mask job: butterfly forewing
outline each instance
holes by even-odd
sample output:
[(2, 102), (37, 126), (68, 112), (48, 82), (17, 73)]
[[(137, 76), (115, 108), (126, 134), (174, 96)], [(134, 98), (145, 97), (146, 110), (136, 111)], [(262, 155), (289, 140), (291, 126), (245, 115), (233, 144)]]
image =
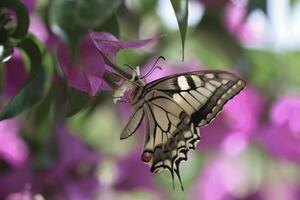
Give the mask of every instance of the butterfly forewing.
[(145, 92), (148, 92), (152, 90), (158, 90), (168, 95), (184, 109), (191, 117), (191, 121), (197, 126), (201, 127), (209, 123), (218, 113), (222, 108), (226, 102), (242, 90), (245, 86), (245, 82), (235, 75), (228, 72), (218, 71), (200, 71), (198, 72), (191, 72), (169, 76), (150, 83), (146, 85)]
[(130, 119), (124, 128), (121, 134), (120, 139), (125, 139), (132, 135), (138, 128), (142, 122), (144, 115), (144, 110), (142, 106), (141, 106), (137, 108), (131, 116)]

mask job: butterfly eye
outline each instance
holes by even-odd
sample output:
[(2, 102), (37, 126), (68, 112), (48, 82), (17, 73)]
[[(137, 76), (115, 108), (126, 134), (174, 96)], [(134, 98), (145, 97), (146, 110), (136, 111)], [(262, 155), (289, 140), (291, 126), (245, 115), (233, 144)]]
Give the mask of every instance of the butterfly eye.
[(137, 77), (136, 75), (134, 78), (134, 81), (138, 81), (139, 79), (138, 75)]
[(142, 161), (143, 161), (147, 163), (151, 161), (152, 157), (152, 153), (148, 152), (144, 152), (142, 156)]

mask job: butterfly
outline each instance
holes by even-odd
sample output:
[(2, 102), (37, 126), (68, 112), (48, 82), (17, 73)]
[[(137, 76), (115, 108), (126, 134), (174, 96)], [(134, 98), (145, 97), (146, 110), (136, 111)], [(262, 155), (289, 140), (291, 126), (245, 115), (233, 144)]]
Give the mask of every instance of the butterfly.
[[(122, 132), (120, 138), (125, 139), (134, 134), (145, 117), (146, 123), (146, 131), (143, 152), (141, 158), (143, 162), (149, 165), (151, 171), (156, 173), (167, 169), (171, 174), (174, 189), (174, 175), (177, 176), (183, 190), (179, 167), (181, 161), (186, 160), (188, 151), (195, 148), (200, 139), (200, 134), (199, 129), (212, 121), (220, 111), (226, 102), (227, 102), (241, 91), (246, 86), (245, 81), (233, 74), (225, 71), (211, 70), (195, 71), (176, 74), (164, 77), (146, 84), (143, 77), (139, 76), (139, 71), (134, 70), (131, 80), (125, 81), (114, 93), (113, 97), (115, 103), (122, 100), (127, 92), (130, 94), (133, 112), (128, 122)], [(147, 74), (151, 73), (151, 69)]]

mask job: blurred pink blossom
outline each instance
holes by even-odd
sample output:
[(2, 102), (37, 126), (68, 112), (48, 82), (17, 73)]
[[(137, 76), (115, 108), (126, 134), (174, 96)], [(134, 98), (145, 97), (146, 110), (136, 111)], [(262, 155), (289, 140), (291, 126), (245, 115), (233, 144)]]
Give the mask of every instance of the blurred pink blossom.
[[(190, 193), (190, 199), (213, 200), (234, 200), (238, 199), (253, 200), (283, 199), (294, 200), (299, 199), (299, 184), (287, 179), (276, 173), (270, 173), (269, 167), (267, 173), (264, 173), (263, 168), (259, 168), (258, 160), (249, 160), (247, 154), (240, 157), (236, 157), (220, 155), (213, 160), (206, 163)], [(255, 168), (252, 162), (256, 162), (256, 166)]]
[(49, 38), (49, 34), (45, 24), (44, 23), (40, 17), (34, 14), (30, 14), (30, 22), (29, 29), (28, 31), (35, 35), (35, 36), (43, 42), (46, 43)]
[[(194, 186), (192, 194), (194, 198), (204, 200), (228, 200), (239, 199), (235, 194), (238, 190), (242, 189), (241, 186), (245, 190), (250, 189), (245, 187), (246, 185), (242, 185), (243, 182), (250, 182), (250, 180), (246, 180), (250, 177), (249, 169), (237, 162), (238, 161), (232, 162), (229, 158), (225, 158), (220, 158), (215, 160), (211, 162), (206, 164), (199, 177)], [(252, 196), (250, 190), (247, 195)], [(247, 187), (252, 187), (248, 185), (247, 185)], [(248, 199), (246, 198), (240, 198), (243, 199)], [(260, 199), (258, 198), (252, 198), (255, 199)], [(255, 194), (255, 191), (252, 192)]]
[(199, 145), (199, 149), (217, 149), (217, 147), (223, 147), (226, 152), (230, 154), (235, 154), (239, 152), (247, 147), (247, 145), (252, 136), (255, 134), (258, 127), (258, 124), (263, 106), (263, 99), (261, 95), (249, 86), (247, 87), (227, 103), (222, 110), (215, 120), (205, 127), (200, 129), (201, 135), (201, 140)]
[(8, 119), (10, 120), (6, 120), (0, 121), (0, 139), (1, 143), (0, 148), (0, 157), (4, 160), (10, 165), (17, 168), (24, 167), (25, 164), (29, 155), (29, 151), (27, 146), (24, 140), (19, 136), (19, 132), (20, 128), (17, 120), (15, 119)]
[[(38, 194), (36, 193), (46, 194), (51, 199), (67, 199), (74, 200), (91, 199), (92, 196), (101, 186), (96, 175), (95, 171), (101, 158), (101, 156), (82, 142), (79, 138), (69, 132), (63, 125), (59, 125), (55, 130), (55, 140), (53, 148), (57, 150), (57, 161), (52, 165), (38, 170), (31, 165), (26, 165), (21, 168), (11, 169), (0, 173), (0, 199), (4, 199), (4, 197), (11, 199), (24, 195), (26, 197), (31, 194)], [(10, 128), (13, 129), (13, 124), (10, 124)], [(6, 135), (11, 135), (11, 133), (6, 132)], [(30, 189), (25, 189), (29, 186)]]
[(34, 190), (36, 190), (41, 186), (38, 182), (39, 179), (41, 175), (40, 173), (35, 172), (27, 166), (24, 168), (12, 169), (5, 171), (1, 172), (0, 177), (0, 199), (4, 199), (6, 197), (10, 197), (11, 194), (13, 197), (23, 194), (23, 191), (26, 191), (24, 196), (27, 196), (27, 190), (28, 192), (27, 186), (31, 188), (30, 189), (29, 193), (34, 187)]
[(30, 189), (28, 184), (27, 187), (28, 185), (27, 189), (25, 185), (25, 187), (22, 191), (9, 194), (5, 199), (6, 200), (32, 200), (33, 198), (33, 196), (29, 190)]
[(300, 163), (300, 127), (299, 123), (300, 119), (300, 96), (291, 96), (287, 95), (280, 98), (274, 104), (271, 109), (270, 118), (269, 124), (262, 128), (260, 134), (260, 140), (261, 144), (265, 147), (267, 151), (281, 158), (293, 161)]
[[(153, 174), (150, 171), (147, 165), (144, 164), (141, 160), (141, 154), (140, 152), (142, 147), (139, 147), (134, 150), (125, 157), (120, 159), (118, 162), (119, 172), (119, 176), (117, 181), (115, 184), (115, 188), (119, 190), (131, 190), (139, 188), (155, 189), (156, 188), (152, 178)], [(133, 168), (134, 170), (134, 176), (133, 173)]]
[(4, 88), (3, 92), (6, 97), (11, 97), (15, 95), (21, 88), (25, 83), (26, 79), (28, 73), (27, 72), (19, 51), (15, 47), (14, 51), (13, 56), (10, 60), (5, 63), (5, 77)]
[(100, 155), (91, 149), (86, 145), (77, 137), (71, 133), (66, 129), (64, 125), (59, 125), (56, 130), (56, 141), (58, 153), (58, 159), (54, 166), (53, 166), (45, 172), (44, 181), (45, 189), (51, 188), (55, 199), (57, 198), (75, 200), (90, 199), (93, 194), (100, 188), (100, 184), (95, 174), (96, 167), (101, 158)]
[(225, 9), (225, 16), (224, 20), (225, 28), (234, 36), (241, 42), (246, 43), (252, 43), (257, 42), (262, 40), (264, 31), (260, 24), (253, 21), (250, 22), (248, 19), (247, 12), (247, 4), (245, 3), (228, 3)]
[(36, 5), (36, 0), (21, 0), (21, 2), (25, 5), (29, 12), (31, 12), (35, 9)]

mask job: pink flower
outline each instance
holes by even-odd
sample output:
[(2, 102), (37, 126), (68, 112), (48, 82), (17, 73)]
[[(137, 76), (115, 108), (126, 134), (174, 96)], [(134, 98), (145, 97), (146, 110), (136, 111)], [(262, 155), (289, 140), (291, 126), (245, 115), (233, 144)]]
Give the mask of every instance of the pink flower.
[(95, 170), (101, 158), (100, 155), (95, 152), (86, 145), (78, 138), (67, 130), (63, 125), (59, 125), (56, 130), (56, 142), (58, 153), (58, 158), (57, 163), (45, 172), (45, 176), (43, 177), (44, 185), (44, 189), (52, 188), (53, 192), (54, 199), (71, 199), (73, 200), (90, 199), (94, 192), (95, 192), (99, 189), (100, 185), (99, 181), (95, 175)]
[(226, 152), (230, 154), (235, 154), (239, 152), (245, 148), (257, 129), (260, 116), (262, 110), (263, 102), (262, 96), (248, 86), (236, 96), (228, 102), (220, 113), (215, 120), (205, 127), (200, 129), (201, 135), (201, 140), (199, 145), (199, 149), (215, 149), (218, 147), (223, 147)]
[[(148, 167), (141, 160), (141, 156), (140, 151), (141, 147), (139, 147), (133, 151), (123, 158), (118, 161), (119, 172), (119, 176), (116, 183), (115, 184), (115, 188), (119, 190), (131, 190), (139, 188), (155, 189), (155, 185), (153, 181), (153, 175), (150, 171)], [(133, 173), (133, 168), (134, 170), (134, 176)]]
[(260, 24), (256, 22), (250, 22), (247, 17), (247, 4), (245, 3), (228, 3), (225, 9), (225, 14), (224, 21), (225, 27), (227, 30), (229, 32), (234, 36), (241, 42), (246, 43), (252, 43), (257, 42), (262, 40), (264, 31)]
[(300, 96), (283, 96), (272, 106), (270, 116), (270, 120), (269, 124), (261, 129), (260, 136), (261, 136), (260, 141), (261, 143), (267, 151), (283, 159), (290, 160), (295, 162), (300, 163), (300, 127), (299, 123), (300, 119)]
[(29, 190), (30, 189), (28, 185), (28, 188), (23, 188), (25, 189), (19, 192), (16, 192), (8, 195), (5, 199), (6, 200), (31, 200), (33, 199), (33, 195), (32, 194)]
[(35, 9), (36, 5), (36, 0), (21, 0), (21, 2), (25, 5), (29, 12), (31, 12)]
[(28, 73), (27, 72), (23, 61), (21, 57), (20, 52), (16, 49), (14, 49), (13, 57), (8, 61), (5, 64), (5, 69), (6, 67), (5, 74), (4, 90), (3, 93), (4, 93), (6, 97), (11, 97), (15, 95), (21, 88), (24, 84)]
[(220, 156), (216, 159), (206, 163), (194, 185), (190, 193), (190, 199), (213, 200), (224, 200), (247, 199), (252, 200), (275, 199), (288, 199), (290, 200), (299, 199), (299, 185), (285, 175), (286, 171), (274, 170), (275, 173), (270, 172), (269, 166), (263, 169), (260, 165), (261, 160), (256, 160), (255, 156), (250, 156), (245, 154), (241, 156), (235, 157)]
[[(0, 175), (0, 199), (4, 199), (6, 197), (10, 197), (11, 194), (13, 197), (23, 194), (26, 196), (28, 195), (26, 188), (27, 186), (33, 188), (38, 188), (38, 182), (37, 182), (39, 174), (35, 173), (28, 167), (24, 168), (16, 169), (13, 169), (2, 172)], [(25, 188), (25, 193), (19, 191), (24, 191)]]
[(23, 139), (20, 138), (19, 133), (19, 125), (17, 120), (15, 119), (8, 119), (10, 120), (6, 120), (0, 121), (0, 143), (1, 141), (0, 150), (0, 157), (13, 167), (19, 168), (24, 167), (25, 164), (27, 160), (29, 152), (26, 144)]
[[(116, 53), (121, 50), (128, 48), (139, 48), (154, 41), (158, 39), (157, 37), (149, 39), (128, 42), (124, 42), (120, 41), (111, 34), (109, 33), (101, 32), (99, 33), (93, 32), (88, 36), (84, 37), (81, 41), (79, 49), (79, 58), (74, 62), (71, 61), (70, 56), (66, 48), (63, 44), (59, 45), (58, 54), (62, 70), (66, 76), (69, 85), (79, 90), (87, 93), (91, 95), (91, 96), (95, 96), (98, 91), (111, 89), (105, 84), (102, 78), (105, 71), (112, 71), (111, 67), (105, 64), (105, 63), (98, 51), (102, 52), (106, 56), (113, 61), (115, 60)], [(96, 47), (95, 49), (94, 44)]]
[(49, 38), (49, 34), (47, 30), (46, 26), (39, 16), (38, 16), (34, 14), (30, 14), (30, 22), (29, 29), (28, 31), (35, 35), (35, 36), (43, 42), (46, 43)]

